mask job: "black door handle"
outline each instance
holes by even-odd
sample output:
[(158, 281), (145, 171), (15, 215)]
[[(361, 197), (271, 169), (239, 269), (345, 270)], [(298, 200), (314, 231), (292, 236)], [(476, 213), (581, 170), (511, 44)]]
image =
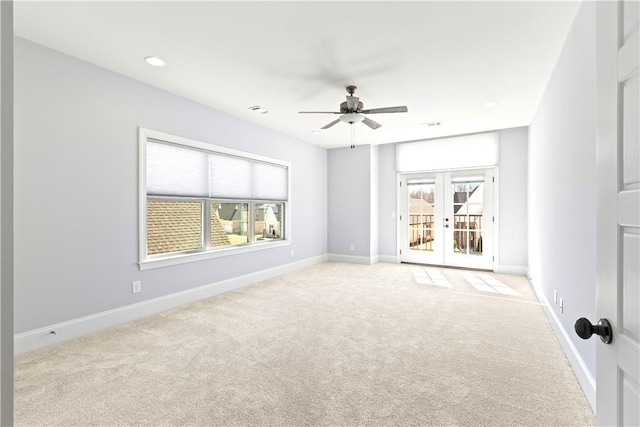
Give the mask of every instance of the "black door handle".
[(584, 339), (588, 339), (594, 334), (599, 335), (601, 340), (606, 344), (610, 344), (612, 341), (612, 329), (610, 323), (607, 319), (599, 319), (598, 324), (593, 326), (588, 319), (584, 318), (579, 318), (576, 322), (574, 326), (575, 331), (580, 337)]

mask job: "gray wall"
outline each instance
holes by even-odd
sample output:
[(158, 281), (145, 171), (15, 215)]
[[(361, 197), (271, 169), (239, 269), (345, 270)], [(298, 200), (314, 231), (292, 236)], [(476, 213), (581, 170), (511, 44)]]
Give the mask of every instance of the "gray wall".
[(527, 195), (527, 163), (528, 127), (500, 130), (499, 157), (499, 259), (500, 270), (507, 272), (525, 270), (528, 264)]
[[(328, 254), (361, 257), (368, 260), (371, 253), (371, 210), (372, 188), (371, 176), (372, 158), (372, 146), (358, 146), (354, 149), (346, 148), (332, 149), (328, 151), (328, 186), (331, 190), (328, 195)], [(350, 251), (350, 245), (354, 245), (354, 250)]]
[[(591, 374), (595, 377), (595, 352), (596, 340), (581, 340), (573, 331), (574, 322), (582, 316), (596, 321), (595, 250), (596, 175), (595, 167), (596, 105), (595, 3), (587, 2), (581, 6), (540, 104), (529, 131), (529, 264), (532, 283), (550, 304), (554, 326), (563, 329)], [(553, 295), (554, 289), (564, 301), (564, 313), (554, 301)]]
[(398, 186), (396, 169), (395, 150), (395, 144), (385, 144), (379, 146), (379, 235), (379, 255), (382, 257), (395, 258), (397, 254), (397, 194)]
[[(273, 132), (152, 87), (18, 38), (15, 43), (15, 332), (19, 333), (293, 262), (327, 254), (327, 151)], [(144, 127), (292, 162), (292, 246), (143, 271), (138, 270), (138, 149), (137, 126)], [(131, 294), (131, 281), (142, 280), (142, 293)]]
[(380, 190), (379, 167), (379, 146), (377, 145), (371, 147), (371, 165), (370, 169), (371, 191), (370, 210), (371, 214), (370, 231), (370, 250), (369, 255), (376, 261), (379, 253), (379, 208)]
[[(355, 150), (345, 149), (329, 149), (329, 239), (328, 245), (330, 253), (336, 255), (369, 257), (373, 260), (395, 261), (397, 254), (397, 196), (398, 186), (395, 159), (395, 144), (386, 144), (373, 147), (359, 147)], [(527, 264), (527, 127), (499, 130), (500, 146), (500, 195), (499, 210), (500, 266), (504, 266), (504, 272), (525, 273)], [(348, 251), (351, 242), (367, 245), (369, 252), (356, 246), (356, 252)]]

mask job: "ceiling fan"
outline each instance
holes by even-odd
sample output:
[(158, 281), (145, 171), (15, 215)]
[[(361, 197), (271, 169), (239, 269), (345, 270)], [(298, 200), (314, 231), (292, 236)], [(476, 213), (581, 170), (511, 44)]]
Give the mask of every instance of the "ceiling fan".
[(365, 114), (398, 113), (407, 112), (408, 110), (406, 106), (387, 107), (363, 110), (364, 104), (354, 94), (357, 87), (352, 85), (346, 87), (347, 92), (350, 94), (346, 96), (346, 102), (340, 103), (340, 111), (336, 112), (324, 111), (301, 111), (300, 114), (342, 114), (339, 118), (324, 126), (320, 129), (327, 129), (342, 121), (342, 122), (352, 124), (361, 122), (374, 130), (379, 129), (382, 125), (366, 117)]

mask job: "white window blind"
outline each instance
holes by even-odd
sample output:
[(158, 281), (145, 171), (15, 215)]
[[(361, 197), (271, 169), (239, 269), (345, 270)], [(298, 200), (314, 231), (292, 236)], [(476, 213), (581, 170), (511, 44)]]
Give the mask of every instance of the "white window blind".
[(261, 163), (254, 163), (255, 194), (253, 198), (265, 200), (285, 200), (287, 197), (287, 187), (281, 184), (287, 182), (287, 169), (276, 165)]
[(396, 172), (414, 172), (470, 168), (494, 166), (498, 164), (498, 146), (499, 140), (497, 132), (486, 133), (464, 136), (422, 141), (396, 144)]
[(435, 184), (435, 178), (418, 178), (416, 179), (408, 179), (407, 182), (408, 185), (426, 185)]
[(210, 191), (209, 197), (228, 198), (249, 199), (253, 198), (253, 191), (252, 162), (242, 159), (221, 155), (209, 155)]
[(201, 197), (229, 199), (287, 200), (288, 192), (288, 175), (286, 166), (217, 153), (210, 153), (200, 150), (152, 141), (147, 141), (146, 150), (146, 186), (148, 195)]
[(207, 165), (207, 154), (197, 150), (187, 149), (171, 145), (148, 142), (147, 147), (147, 157), (146, 161), (147, 171), (146, 179), (147, 183), (147, 194), (158, 195), (176, 195), (198, 197), (209, 197), (209, 177)]
[(454, 183), (458, 184), (469, 183), (477, 183), (484, 182), (484, 176), (462, 176), (458, 177), (455, 177), (451, 178), (451, 182)]

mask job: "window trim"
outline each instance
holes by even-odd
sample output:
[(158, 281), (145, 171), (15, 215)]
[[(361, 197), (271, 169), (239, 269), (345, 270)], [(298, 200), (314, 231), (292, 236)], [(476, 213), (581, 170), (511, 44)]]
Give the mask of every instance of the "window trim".
[[(290, 223), (291, 207), (291, 163), (281, 160), (207, 143), (158, 131), (139, 127), (138, 131), (139, 149), (139, 184), (138, 193), (139, 255), (138, 264), (140, 270), (144, 270), (245, 253), (287, 246), (291, 245), (292, 236)], [(275, 240), (252, 242), (250, 238), (248, 243), (226, 247), (206, 248), (200, 251), (179, 252), (166, 255), (147, 255), (147, 207), (146, 174), (146, 147), (148, 139), (218, 154), (227, 155), (255, 161), (284, 166), (287, 170), (287, 200), (236, 200), (240, 202), (247, 202), (251, 205), (262, 203), (280, 203), (284, 204), (283, 229), (284, 238)], [(194, 199), (204, 202), (204, 212), (208, 203), (225, 200), (220, 198), (213, 199), (194, 197), (174, 197), (181, 200)], [(172, 196), (149, 196), (154, 198), (169, 199)], [(203, 224), (207, 226), (207, 220)]]

